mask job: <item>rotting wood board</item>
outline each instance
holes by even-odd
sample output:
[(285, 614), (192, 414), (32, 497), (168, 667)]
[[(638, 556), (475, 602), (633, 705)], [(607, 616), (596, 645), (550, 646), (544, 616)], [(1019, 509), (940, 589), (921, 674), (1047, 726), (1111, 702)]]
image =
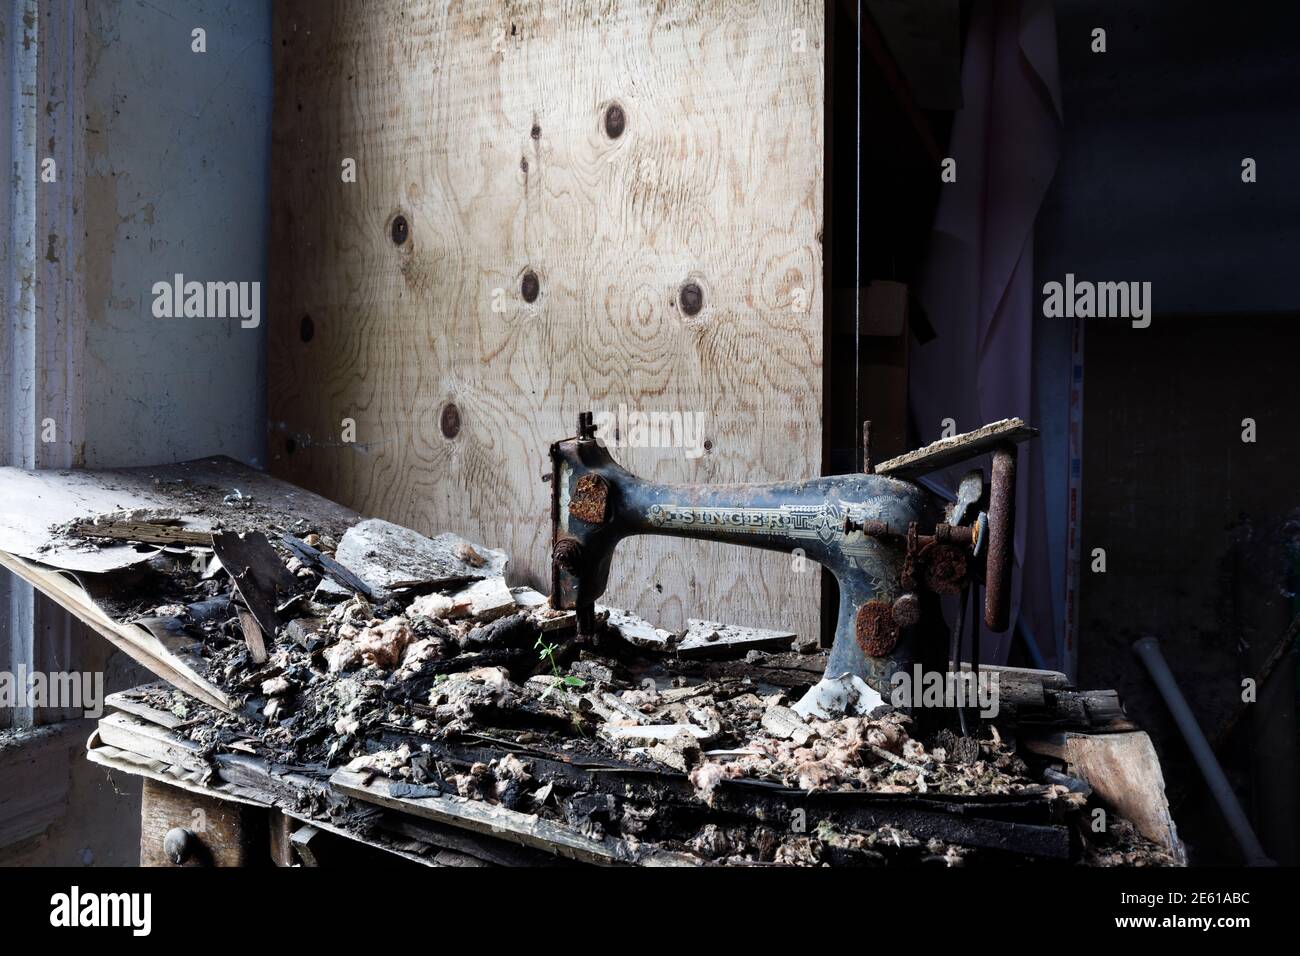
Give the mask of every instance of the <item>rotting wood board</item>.
[[(172, 464), (108, 470), (31, 471), (10, 467), (0, 468), (0, 487), (6, 506), (0, 513), (0, 551), (33, 562), (70, 571), (103, 573), (146, 561), (158, 548), (141, 548), (124, 539), (117, 543), (94, 545), (79, 534), (54, 535), (53, 529), (105, 515), (109, 531), (121, 521), (133, 521), (145, 526), (184, 517), (184, 526), (174, 525), (177, 530), (207, 535), (217, 525), (228, 530), (264, 530), (271, 525), (290, 527), (302, 520), (310, 523), (317, 531), (338, 537), (361, 516), (338, 504), (228, 458), (215, 457)], [(240, 494), (234, 505), (226, 502), (237, 490)]]
[(1038, 434), (1036, 430), (1017, 417), (990, 423), (972, 431), (948, 437), (880, 463), (874, 469), (875, 473), (902, 479), (910, 479), (990, 452), (1000, 445), (1023, 442)]
[(185, 653), (185, 646), (193, 645), (193, 641), (166, 641), (139, 624), (119, 624), (107, 616), (93, 601), (81, 584), (65, 573), (45, 568), (4, 551), (0, 551), (0, 565), (12, 571), (109, 641), (113, 645), (156, 674), (205, 703), (227, 712), (232, 711), (232, 705), (225, 693), (199, 672), (200, 663)]
[(532, 815), (481, 802), (450, 795), (415, 798), (391, 797), (388, 792), (391, 781), (385, 778), (367, 780), (367, 775), (340, 769), (330, 779), (331, 786), (338, 792), (391, 809), (399, 810), (440, 823), (449, 823), (465, 829), (513, 841), (582, 862), (603, 865), (631, 864), (641, 862), (639, 854), (624, 841), (607, 835), (599, 841), (585, 836), (570, 828)]
[(1148, 735), (1141, 731), (1095, 734), (1066, 733), (1037, 736), (1026, 734), (1022, 741), (1029, 750), (1064, 761), (1071, 773), (1090, 785), (1098, 797), (1125, 818), (1131, 821), (1144, 836), (1166, 848), (1180, 862), (1185, 861), (1185, 850), (1178, 836), (1167, 799), (1164, 780), (1158, 757)]

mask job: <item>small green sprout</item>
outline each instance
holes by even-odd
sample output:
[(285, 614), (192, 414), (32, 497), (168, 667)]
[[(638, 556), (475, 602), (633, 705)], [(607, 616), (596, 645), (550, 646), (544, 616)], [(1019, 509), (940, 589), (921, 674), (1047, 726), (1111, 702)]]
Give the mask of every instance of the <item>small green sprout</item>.
[(580, 688), (585, 686), (585, 681), (575, 676), (569, 675), (562, 675), (555, 655), (559, 645), (550, 644), (539, 635), (535, 644), (539, 660), (549, 662), (555, 680), (542, 695), (541, 699), (545, 700), (554, 690), (561, 686), (565, 687)]

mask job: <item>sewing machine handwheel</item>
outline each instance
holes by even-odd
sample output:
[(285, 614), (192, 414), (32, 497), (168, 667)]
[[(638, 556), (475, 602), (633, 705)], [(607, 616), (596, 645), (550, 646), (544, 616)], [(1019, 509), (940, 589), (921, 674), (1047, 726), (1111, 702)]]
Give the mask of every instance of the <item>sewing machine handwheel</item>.
[(1007, 443), (999, 446), (993, 451), (985, 584), (985, 623), (993, 632), (1003, 632), (1008, 628), (1011, 594), (1011, 575), (1014, 562), (1014, 529), (1017, 452), (1016, 445)]

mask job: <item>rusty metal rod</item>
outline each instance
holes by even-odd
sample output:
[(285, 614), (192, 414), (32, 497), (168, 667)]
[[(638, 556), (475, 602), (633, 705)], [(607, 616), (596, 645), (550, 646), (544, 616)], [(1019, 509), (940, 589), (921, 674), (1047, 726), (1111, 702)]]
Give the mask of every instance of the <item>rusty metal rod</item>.
[(1014, 561), (1014, 530), (1017, 454), (1016, 445), (1002, 444), (994, 450), (992, 458), (988, 552), (986, 561), (985, 622), (991, 631), (1003, 633), (1009, 625), (1011, 572)]
[[(941, 523), (935, 526), (931, 535), (918, 535), (917, 542), (919, 546), (923, 547), (933, 542), (950, 543), (961, 547), (974, 548), (976, 530), (972, 527), (950, 525)], [(858, 530), (868, 537), (886, 539), (906, 539), (908, 531), (893, 528), (886, 522), (875, 519), (869, 519), (859, 522), (846, 516), (843, 529), (845, 535)]]

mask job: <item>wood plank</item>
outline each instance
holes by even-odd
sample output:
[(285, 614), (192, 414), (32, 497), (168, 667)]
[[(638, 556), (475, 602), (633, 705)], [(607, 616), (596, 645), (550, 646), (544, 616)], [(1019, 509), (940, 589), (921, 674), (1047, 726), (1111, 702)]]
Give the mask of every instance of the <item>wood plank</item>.
[(190, 722), (168, 711), (162, 710), (149, 704), (144, 696), (151, 690), (167, 690), (166, 685), (159, 683), (138, 686), (127, 690), (107, 695), (104, 702), (107, 708), (120, 711), (171, 730), (177, 728)]
[(1177, 833), (1166, 795), (1165, 784), (1158, 757), (1149, 737), (1144, 731), (1092, 735), (1072, 733), (1022, 737), (1022, 743), (1031, 750), (1061, 760), (1067, 764), (1068, 772), (1089, 784), (1099, 798), (1136, 826), (1143, 835), (1165, 847), (1178, 860), (1185, 861), (1185, 852)]
[(320, 864), (312, 845), (321, 832), (318, 828), (310, 824), (306, 824), (293, 831), (290, 837), (290, 843), (292, 848), (297, 854), (304, 867), (318, 867)]
[(749, 679), (760, 685), (784, 688), (797, 697), (821, 680), (824, 675), (827, 657), (826, 653), (802, 654), (792, 652), (781, 654), (763, 654), (756, 663), (746, 660), (720, 661), (698, 660), (671, 660), (667, 662), (668, 672), (710, 680), (724, 678)]
[[(296, 527), (302, 522), (336, 539), (360, 516), (339, 505), (228, 458), (216, 457), (172, 464), (108, 470), (32, 471), (9, 467), (0, 468), (0, 490), (7, 506), (0, 512), (0, 551), (39, 564), (73, 571), (103, 573), (147, 560), (155, 550), (123, 542), (93, 546), (79, 535), (58, 533), (54, 530), (98, 516), (131, 516), (131, 520), (173, 521), (185, 515), (188, 531), (207, 533), (217, 527), (238, 531)], [(238, 489), (243, 504), (229, 505), (225, 499)]]
[[(1040, 697), (1043, 690), (1065, 690), (1072, 689), (1074, 685), (1070, 678), (1062, 672), (1052, 670), (1025, 668), (1009, 666), (982, 664), (979, 670), (999, 673), (999, 681), (1002, 686), (1036, 686)], [(971, 670), (969, 662), (963, 662), (962, 670)]]
[(554, 866), (562, 863), (554, 855), (501, 840), (473, 833), (457, 827), (442, 825), (396, 812), (389, 812), (377, 823), (380, 828), (424, 843), (470, 856), (489, 866)]
[[(1023, 707), (1042, 708), (1046, 706), (1044, 688), (1049, 686), (1065, 688), (1069, 684), (1064, 675), (1058, 672), (989, 665), (981, 665), (980, 672), (987, 675), (997, 674), (998, 701)], [(964, 662), (960, 666), (961, 672), (967, 674), (973, 672), (970, 663)]]
[(730, 625), (714, 621), (691, 619), (681, 641), (675, 648), (676, 655), (683, 658), (693, 658), (719, 656), (730, 654), (742, 655), (751, 650), (780, 651), (789, 649), (796, 636), (792, 631), (760, 629)]
[(625, 641), (642, 648), (664, 652), (670, 651), (675, 637), (673, 633), (621, 608), (613, 608), (597, 604), (596, 611), (607, 615), (607, 625), (618, 632)]
[(186, 530), (175, 526), (158, 523), (119, 521), (98, 524), (84, 523), (75, 526), (72, 531), (81, 537), (92, 538), (102, 538), (121, 541), (150, 543), (161, 545), (181, 545), (211, 547), (211, 533)]
[(250, 659), (254, 665), (262, 665), (268, 658), (268, 654), (264, 632), (252, 613), (244, 608), (236, 608), (244, 641), (249, 653)]
[[(558, 7), (471, 0), (286, 0), (274, 10), (275, 97), (268, 363), (271, 471), (366, 512), (427, 532), (449, 530), (511, 554), (511, 582), (549, 591), (549, 492), (539, 475), (548, 444), (573, 433), (578, 411), (700, 414), (699, 457), (679, 447), (615, 447), (617, 460), (645, 478), (678, 482), (789, 480), (816, 476), (822, 459), (823, 0), (704, 5), (692, 0), (576, 0)], [(817, 634), (819, 591), (814, 578), (794, 571), (787, 556), (700, 542), (638, 537), (620, 547), (610, 600), (678, 630), (691, 615)], [(691, 280), (704, 291), (701, 311), (687, 316), (678, 293)], [(617, 102), (624, 114), (623, 133), (611, 139), (604, 115)], [(344, 159), (356, 160), (356, 182), (341, 179)]]
[[(104, 744), (95, 732), (87, 745), (86, 756), (90, 762), (112, 769), (131, 774), (202, 797), (214, 797), (224, 802), (271, 810), (275, 798), (262, 791), (227, 783), (201, 783), (195, 773), (183, 771), (174, 766)], [(347, 839), (362, 842), (413, 862), (430, 865), (432, 861), (389, 844), (369, 842), (355, 832), (289, 806), (277, 805), (276, 809), (284, 816)], [(283, 859), (283, 850), (276, 856), (276, 846), (272, 841), (269, 852), (273, 861)]]
[(272, 807), (272, 801), (263, 793), (223, 782), (204, 782), (202, 774), (184, 769), (169, 763), (105, 744), (95, 729), (86, 744), (86, 759), (91, 763), (152, 780), (195, 793), (216, 796), (221, 799), (264, 808)]
[(988, 424), (969, 432), (938, 440), (924, 447), (898, 456), (881, 463), (875, 467), (876, 473), (902, 479), (913, 478), (989, 452), (1000, 444), (1023, 442), (1038, 434), (1037, 430), (1027, 425), (1021, 418), (1011, 418)]
[(314, 817), (310, 814), (283, 808), (284, 815), (301, 823), (309, 825), (321, 831), (370, 848), (380, 850), (386, 853), (423, 866), (434, 866), (443, 865), (437, 858), (419, 854), (387, 841), (367, 839), (358, 833), (330, 822), (326, 819)]
[[(285, 600), (300, 589), (300, 582), (288, 569), (262, 532), (233, 533), (225, 531), (212, 534), (211, 543), (217, 558), (230, 576), (240, 596), (263, 633), (273, 641), (282, 623), (276, 609)], [(259, 637), (250, 635), (248, 623), (241, 613), (241, 627), (252, 651)], [(255, 653), (254, 662), (260, 664), (265, 660), (265, 655), (258, 659)]]
[(99, 738), (107, 745), (165, 762), (205, 776), (212, 772), (210, 765), (200, 754), (202, 748), (197, 744), (175, 735), (168, 730), (126, 714), (114, 713), (101, 718), (98, 726)]
[(219, 687), (204, 677), (196, 668), (201, 663), (185, 655), (180, 641), (170, 646), (139, 624), (118, 624), (96, 606), (78, 582), (61, 572), (51, 570), (0, 550), (0, 565), (11, 570), (152, 672), (205, 703), (227, 712), (232, 710), (231, 702)]
[(422, 818), (505, 839), (581, 862), (603, 865), (638, 863), (638, 853), (621, 840), (608, 836), (599, 841), (586, 837), (569, 827), (549, 822), (538, 817), (482, 802), (449, 795), (420, 798), (397, 798), (389, 795), (389, 780), (381, 778), (367, 783), (367, 775), (340, 769), (330, 779), (331, 786), (337, 791), (390, 809), (399, 810)]
[(331, 793), (326, 783), (327, 777), (307, 773), (308, 768), (287, 768), (272, 763), (265, 758), (242, 753), (219, 753), (214, 756), (219, 778), (225, 783), (260, 794), (261, 798), (278, 806), (286, 812), (308, 799), (315, 807), (339, 809), (346, 802), (344, 798)]

